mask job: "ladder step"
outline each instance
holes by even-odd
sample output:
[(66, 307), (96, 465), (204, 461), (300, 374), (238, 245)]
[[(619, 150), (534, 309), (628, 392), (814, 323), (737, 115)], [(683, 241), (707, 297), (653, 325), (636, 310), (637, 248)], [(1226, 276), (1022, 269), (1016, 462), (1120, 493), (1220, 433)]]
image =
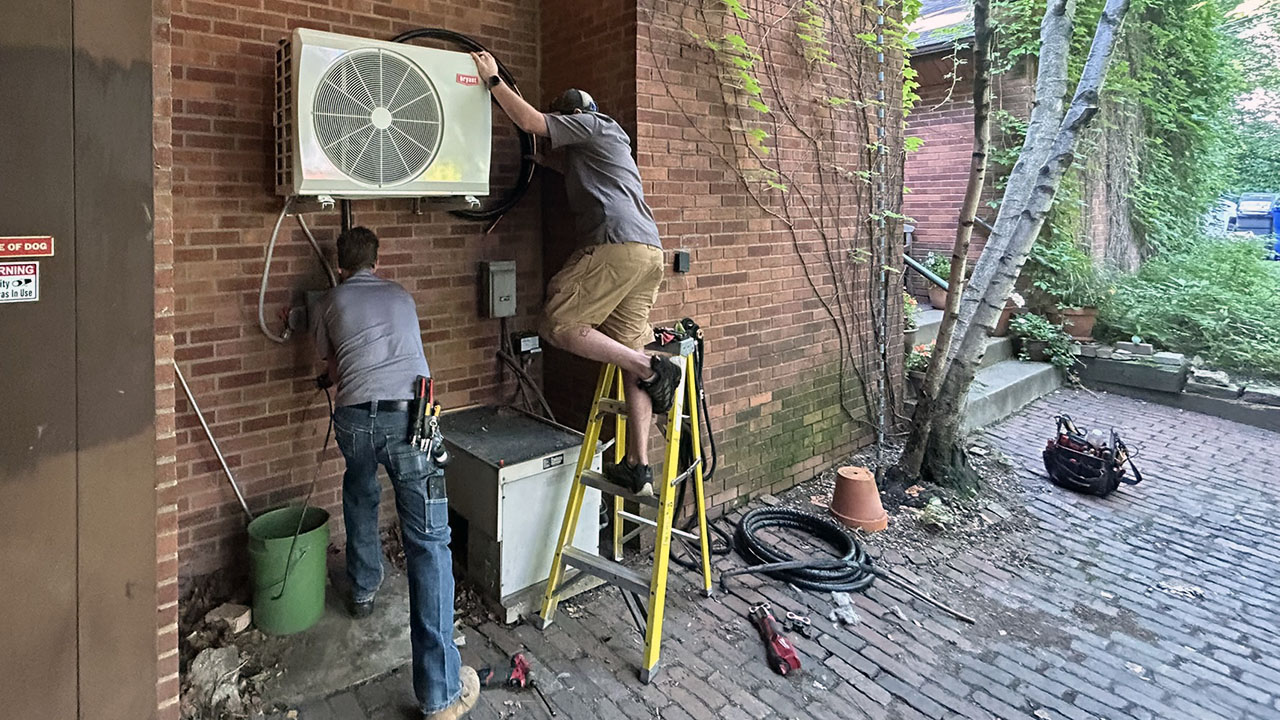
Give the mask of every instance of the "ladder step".
[[(619, 516), (631, 521), (648, 526), (648, 527), (657, 528), (657, 522), (650, 518), (623, 511), (619, 511)], [(695, 541), (699, 540), (699, 535), (673, 527), (671, 533), (678, 536)]]
[(601, 415), (609, 414), (616, 415), (626, 415), (627, 409), (625, 402), (621, 400), (606, 398), (600, 398), (598, 402), (598, 410)]
[(642, 496), (611, 482), (600, 473), (588, 470), (583, 472), (581, 479), (582, 484), (597, 489), (606, 494), (636, 502), (643, 505), (656, 508), (660, 506), (660, 501), (658, 497), (652, 495), (648, 496)]
[(621, 564), (568, 545), (562, 552), (563, 560), (583, 571), (605, 580), (625, 590), (647, 598), (650, 592), (649, 578)]

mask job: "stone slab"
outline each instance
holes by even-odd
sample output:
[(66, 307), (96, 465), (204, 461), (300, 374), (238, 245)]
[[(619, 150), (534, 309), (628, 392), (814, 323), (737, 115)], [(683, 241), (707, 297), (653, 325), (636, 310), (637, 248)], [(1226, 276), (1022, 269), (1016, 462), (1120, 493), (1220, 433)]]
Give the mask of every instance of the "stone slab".
[(1246, 387), (1240, 399), (1244, 402), (1254, 404), (1280, 407), (1280, 388), (1262, 387)]
[(1113, 384), (1174, 393), (1181, 392), (1187, 380), (1188, 372), (1186, 368), (1162, 365), (1145, 361), (1121, 361), (1096, 358), (1082, 360), (1079, 375), (1086, 384), (1093, 382), (1104, 382)]
[(1217, 398), (1234, 400), (1239, 398), (1241, 393), (1241, 389), (1234, 386), (1221, 386), (1214, 384), (1201, 383), (1193, 380), (1189, 380), (1184, 389), (1185, 392)]

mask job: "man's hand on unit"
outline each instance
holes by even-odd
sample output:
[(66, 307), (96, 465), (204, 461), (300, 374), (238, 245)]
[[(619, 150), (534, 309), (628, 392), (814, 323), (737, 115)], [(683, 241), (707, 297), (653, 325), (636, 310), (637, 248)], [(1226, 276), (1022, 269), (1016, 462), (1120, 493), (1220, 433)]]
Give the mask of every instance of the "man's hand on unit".
[(476, 64), (477, 70), (483, 81), (487, 83), (490, 78), (498, 75), (498, 68), (496, 60), (487, 52), (471, 53), (471, 56)]

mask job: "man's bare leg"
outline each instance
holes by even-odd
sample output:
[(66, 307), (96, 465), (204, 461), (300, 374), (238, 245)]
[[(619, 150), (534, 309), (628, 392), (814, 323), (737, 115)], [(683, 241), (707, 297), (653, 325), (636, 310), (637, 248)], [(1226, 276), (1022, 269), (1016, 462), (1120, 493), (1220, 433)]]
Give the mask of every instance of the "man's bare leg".
[(648, 465), (648, 444), (652, 414), (652, 401), (648, 394), (637, 385), (637, 376), (624, 371), (624, 389), (627, 407), (627, 421), (629, 430), (627, 438), (627, 459), (631, 464)]
[(653, 374), (650, 364), (650, 356), (641, 351), (631, 349), (589, 326), (584, 325), (562, 329), (547, 339), (557, 347), (578, 356), (604, 363), (611, 363), (633, 376), (628, 382), (628, 387), (634, 387), (637, 380), (650, 378)]
[(629, 464), (635, 466), (648, 466), (648, 443), (652, 419), (652, 400), (649, 394), (638, 386), (638, 381), (650, 379), (654, 374), (650, 364), (650, 355), (627, 347), (589, 326), (577, 326), (556, 332), (549, 340), (559, 348), (584, 358), (613, 364), (622, 370), (629, 432), (627, 440), (626, 457)]

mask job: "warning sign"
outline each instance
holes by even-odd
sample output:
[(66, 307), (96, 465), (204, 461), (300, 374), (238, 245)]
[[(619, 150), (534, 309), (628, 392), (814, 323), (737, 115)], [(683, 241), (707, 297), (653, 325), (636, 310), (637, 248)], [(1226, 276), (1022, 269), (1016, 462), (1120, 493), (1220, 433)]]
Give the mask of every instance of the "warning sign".
[(50, 257), (54, 255), (54, 238), (50, 236), (0, 236), (0, 258)]
[(27, 302), (33, 302), (39, 300), (39, 262), (20, 262), (18, 263), (0, 263), (0, 303)]

